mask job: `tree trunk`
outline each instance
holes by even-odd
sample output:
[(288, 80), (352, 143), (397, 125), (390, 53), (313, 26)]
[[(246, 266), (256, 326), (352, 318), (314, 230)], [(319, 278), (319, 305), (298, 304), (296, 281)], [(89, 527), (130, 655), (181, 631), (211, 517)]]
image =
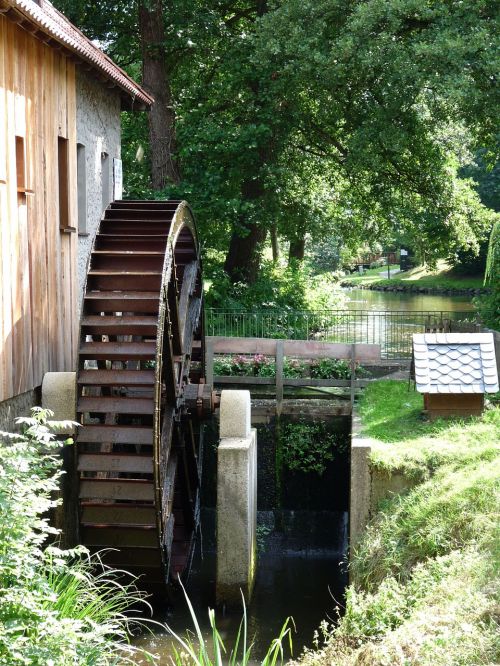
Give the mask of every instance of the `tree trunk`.
[(162, 0), (140, 0), (139, 7), (139, 27), (142, 61), (143, 88), (154, 97), (155, 101), (149, 112), (149, 128), (151, 159), (151, 178), (153, 190), (161, 190), (170, 182), (176, 184), (180, 183), (180, 175), (178, 163), (173, 156), (176, 150), (175, 125), (175, 116), (172, 103), (172, 95), (165, 53), (165, 38)]
[(273, 262), (277, 263), (279, 259), (279, 243), (276, 222), (271, 227), (270, 233), (271, 239), (272, 252)]
[(305, 234), (300, 238), (296, 238), (290, 241), (289, 256), (289, 263), (295, 261), (302, 262), (304, 258), (305, 248)]
[[(267, 229), (259, 224), (241, 218), (238, 230), (232, 231), (228, 253), (225, 261), (224, 268), (232, 283), (241, 281), (251, 284), (255, 283), (260, 267), (262, 245), (267, 235)], [(255, 165), (254, 178), (249, 177), (241, 183), (241, 194), (243, 199), (249, 201), (255, 201), (263, 198), (265, 193), (263, 184), (259, 177), (260, 168), (267, 163), (270, 151), (270, 146), (268, 142), (265, 147), (259, 150), (259, 158)], [(249, 86), (254, 96), (255, 102), (259, 105), (259, 80), (249, 80)], [(256, 0), (255, 8), (258, 16), (263, 16), (267, 11), (267, 0)]]
[(248, 232), (244, 237), (235, 231), (232, 234), (228, 253), (224, 267), (230, 278), (232, 283), (239, 282), (245, 282), (251, 284), (255, 283), (259, 272), (261, 247), (266, 237), (266, 229), (254, 223), (243, 225)]
[[(255, 282), (260, 268), (261, 250), (267, 234), (267, 229), (257, 223), (247, 222), (244, 218), (240, 219), (239, 229), (232, 231), (229, 248), (224, 267), (232, 283), (243, 281), (251, 284)], [(241, 188), (242, 198), (248, 201), (255, 201), (261, 199), (264, 195), (264, 186), (257, 176), (255, 179), (248, 179), (243, 182)], [(260, 162), (264, 163), (264, 157), (262, 153)]]

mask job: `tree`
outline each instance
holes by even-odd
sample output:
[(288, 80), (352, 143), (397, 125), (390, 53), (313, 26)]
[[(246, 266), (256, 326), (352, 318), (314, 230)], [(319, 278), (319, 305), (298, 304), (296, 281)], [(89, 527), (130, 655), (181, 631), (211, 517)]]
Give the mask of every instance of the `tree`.
[[(229, 0), (140, 0), (139, 5), (129, 1), (96, 0), (89, 6), (81, 0), (60, 0), (76, 10), (76, 22), (101, 39), (117, 62), (136, 72), (141, 61), (152, 75), (148, 85), (165, 112), (156, 128), (143, 164), (151, 165), (154, 186), (163, 194), (187, 197), (195, 207), (208, 258), (223, 263), (233, 282), (256, 280), (264, 241), (270, 235), (276, 252), (278, 236), (290, 243), (290, 260), (302, 259), (306, 237), (314, 243), (333, 235), (351, 249), (365, 240), (385, 239), (400, 231), (410, 238), (428, 263), (461, 247), (476, 247), (493, 220), (478, 201), (472, 182), (457, 177), (468, 147), (493, 146), (498, 132), (495, 46), (497, 42), (494, 0), (430, 3), (413, 0)], [(126, 130), (134, 145), (145, 138), (139, 120), (126, 121)], [(140, 168), (130, 181), (138, 192), (144, 185)], [(491, 163), (493, 149), (483, 155)]]
[(389, 225), (405, 225), (422, 239), (422, 246), (434, 254), (451, 240), (462, 243), (483, 233), (484, 223), (481, 207), (473, 203), (469, 183), (457, 181), (456, 147), (451, 141), (457, 125), (468, 128), (467, 140), (494, 144), (497, 122), (498, 90), (493, 83), (498, 67), (493, 48), (496, 42), (495, 2), (431, 3), (427, 5), (410, 0), (324, 1), (290, 0), (276, 3), (275, 9), (260, 20), (253, 59), (268, 61), (278, 74), (273, 81), (273, 94), (286, 95), (288, 113), (293, 113), (297, 126), (293, 148), (321, 156), (322, 169), (336, 174), (337, 210), (348, 219), (349, 234), (382, 234)]
[(145, 88), (154, 98), (155, 102), (151, 108), (149, 115), (151, 174), (151, 182), (154, 190), (163, 190), (169, 182), (178, 185), (180, 181), (180, 173), (176, 155), (175, 114), (173, 107), (173, 99), (170, 80), (172, 73), (169, 69), (166, 54), (166, 43), (164, 25), (164, 12), (162, 0), (139, 0), (138, 13), (139, 36), (142, 59), (142, 83)]
[[(88, 36), (99, 40), (106, 45), (108, 53), (119, 64), (137, 74), (139, 64), (143, 86), (156, 100), (148, 113), (150, 186), (155, 190), (163, 190), (169, 183), (180, 184), (179, 166), (176, 157), (175, 114), (171, 83), (174, 67), (179, 54), (179, 39), (167, 40), (165, 28), (165, 12), (162, 0), (122, 0), (115, 2), (108, 0), (95, 0), (89, 3), (82, 0), (59, 0), (56, 4), (74, 23), (83, 29)], [(169, 47), (176, 54), (176, 58), (169, 57)]]
[(478, 299), (475, 303), (484, 324), (500, 331), (500, 229), (500, 221), (497, 221), (492, 229), (489, 241), (485, 275), (485, 285), (490, 287), (491, 291), (490, 293)]

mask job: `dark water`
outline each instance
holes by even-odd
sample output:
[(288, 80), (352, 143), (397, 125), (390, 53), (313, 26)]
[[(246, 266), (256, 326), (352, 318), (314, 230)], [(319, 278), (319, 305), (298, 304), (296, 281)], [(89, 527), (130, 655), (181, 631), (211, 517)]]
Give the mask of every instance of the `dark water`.
[[(252, 660), (259, 663), (265, 655), (273, 639), (277, 637), (287, 617), (293, 617), (295, 626), (292, 633), (293, 655), (289, 651), (288, 643), (284, 644), (286, 657), (298, 656), (304, 646), (312, 647), (314, 634), (323, 620), (334, 622), (343, 600), (343, 593), (347, 580), (343, 559), (346, 540), (347, 516), (345, 512), (326, 511), (313, 517), (313, 512), (285, 512), (281, 519), (286, 532), (272, 532), (264, 539), (260, 539), (260, 545), (266, 549), (260, 553), (253, 597), (247, 609), (247, 623), (249, 640), (253, 641)], [(208, 608), (214, 608), (215, 574), (215, 554), (212, 550), (202, 554), (199, 548), (187, 586), (187, 590), (203, 634), (211, 647), (211, 630), (208, 618)], [(187, 629), (193, 630), (193, 623), (185, 601), (180, 593), (173, 610), (158, 611), (155, 620), (166, 623), (179, 635), (185, 636)], [(135, 643), (160, 656), (159, 664), (170, 664), (174, 641), (167, 631), (158, 630), (152, 635), (135, 639)], [(234, 646), (243, 611), (226, 612), (222, 607), (216, 610), (216, 625), (229, 653)], [(314, 520), (323, 522), (323, 530), (314, 527), (314, 533), (322, 532), (323, 536), (311, 542), (301, 533), (303, 525)], [(324, 536), (327, 532), (331, 535), (329, 548), (325, 548)], [(263, 523), (267, 523), (267, 516), (263, 514)]]
[[(249, 639), (253, 640), (252, 661), (260, 663), (273, 639), (279, 636), (282, 627), (288, 617), (293, 617), (296, 629), (293, 633), (293, 655), (298, 656), (304, 646), (313, 647), (313, 634), (323, 620), (336, 621), (338, 604), (342, 603), (347, 577), (343, 564), (347, 545), (349, 466), (348, 448), (350, 420), (343, 417), (331, 417), (328, 423), (328, 432), (335, 435), (334, 454), (322, 475), (289, 470), (284, 466), (277, 470), (277, 449), (283, 429), (293, 418), (282, 418), (279, 428), (274, 420), (258, 426), (258, 519), (257, 540), (259, 551), (254, 593), (247, 609)], [(207, 610), (215, 606), (216, 534), (217, 423), (214, 419), (205, 429), (202, 491), (201, 530), (187, 590), (203, 634), (210, 645), (211, 631)], [(157, 607), (155, 619), (170, 626), (178, 635), (185, 636), (187, 630), (193, 630), (193, 622), (181, 591), (170, 609)], [(216, 611), (216, 625), (229, 653), (234, 646), (242, 615), (240, 608), (230, 613), (219, 607)], [(160, 656), (159, 664), (170, 664), (174, 641), (166, 630), (155, 630), (155, 634), (133, 641)]]
[(364, 289), (348, 288), (344, 290), (348, 298), (347, 306), (349, 310), (399, 311), (439, 311), (466, 312), (474, 310), (471, 300), (471, 296), (462, 296), (423, 294), (413, 294), (401, 292), (387, 292), (375, 291)]

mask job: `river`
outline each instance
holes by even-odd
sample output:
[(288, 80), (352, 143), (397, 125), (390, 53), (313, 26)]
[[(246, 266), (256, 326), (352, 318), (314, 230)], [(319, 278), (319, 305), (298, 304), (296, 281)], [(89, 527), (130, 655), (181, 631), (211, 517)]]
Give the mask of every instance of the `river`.
[(349, 310), (394, 311), (404, 311), (408, 312), (415, 311), (458, 312), (470, 312), (474, 311), (470, 296), (464, 295), (417, 294), (401, 292), (386, 292), (354, 288), (345, 288), (344, 291), (348, 299), (347, 306)]

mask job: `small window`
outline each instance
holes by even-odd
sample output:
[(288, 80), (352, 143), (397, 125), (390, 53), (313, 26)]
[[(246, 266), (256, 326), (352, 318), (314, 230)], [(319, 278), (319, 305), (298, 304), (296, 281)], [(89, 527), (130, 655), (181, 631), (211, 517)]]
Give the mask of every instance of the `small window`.
[(102, 211), (109, 205), (110, 201), (110, 162), (108, 153), (102, 151), (101, 156), (101, 170), (102, 192)]
[(88, 235), (87, 226), (87, 195), (86, 172), (86, 152), (84, 144), (77, 143), (77, 190), (78, 212), (78, 231), (79, 235)]
[(26, 189), (26, 176), (25, 153), (25, 145), (24, 138), (16, 135), (15, 139), (16, 161), (17, 189), (20, 192), (24, 192)]
[(69, 186), (69, 172), (68, 168), (69, 164), (68, 144), (68, 140), (62, 137), (58, 137), (58, 174), (59, 196), (59, 221), (60, 229), (64, 231), (74, 231), (75, 229), (71, 225), (70, 203)]

